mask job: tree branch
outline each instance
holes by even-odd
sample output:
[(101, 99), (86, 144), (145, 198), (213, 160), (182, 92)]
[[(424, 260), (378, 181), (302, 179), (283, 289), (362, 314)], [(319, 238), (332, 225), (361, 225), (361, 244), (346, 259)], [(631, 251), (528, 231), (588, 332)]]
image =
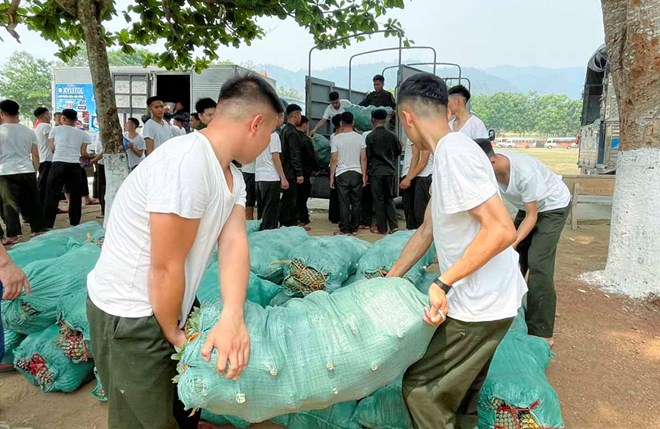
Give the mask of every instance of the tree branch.
[(171, 13), (167, 4), (167, 0), (163, 0), (162, 3), (164, 14), (168, 24), (172, 32), (173, 39), (176, 38), (174, 39), (180, 40), (180, 38), (176, 30), (173, 21), (172, 23), (172, 18)]
[(7, 18), (7, 22), (4, 26), (6, 30), (16, 41), (20, 43), (20, 36), (15, 30), (18, 24), (17, 10), (18, 10), (20, 4), (20, 0), (12, 0), (12, 1), (6, 12)]
[(78, 17), (77, 12), (77, 0), (55, 0), (56, 4), (61, 8), (68, 14), (75, 18), (77, 18)]

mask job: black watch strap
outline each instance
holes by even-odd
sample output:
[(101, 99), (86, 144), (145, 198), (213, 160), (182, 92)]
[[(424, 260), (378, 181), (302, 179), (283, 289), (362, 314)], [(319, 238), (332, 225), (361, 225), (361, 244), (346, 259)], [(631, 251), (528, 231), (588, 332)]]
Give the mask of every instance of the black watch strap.
[(446, 284), (439, 279), (441, 278), (436, 278), (433, 283), (442, 289), (445, 293), (446, 294), (451, 290), (451, 286)]

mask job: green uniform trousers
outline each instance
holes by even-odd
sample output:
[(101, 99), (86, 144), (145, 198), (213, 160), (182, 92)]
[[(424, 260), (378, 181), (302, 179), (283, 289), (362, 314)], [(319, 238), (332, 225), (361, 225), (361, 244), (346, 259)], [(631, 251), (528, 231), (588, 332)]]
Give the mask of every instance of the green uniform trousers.
[[(565, 208), (538, 213), (537, 223), (534, 228), (526, 238), (519, 243), (517, 250), (520, 255), (520, 266), (523, 276), (528, 276), (527, 281), (528, 286), (526, 320), (529, 334), (544, 338), (549, 338), (553, 337), (556, 308), (556, 293), (554, 283), (554, 272), (557, 246), (569, 212), (570, 204)], [(517, 229), (525, 217), (525, 211), (519, 211), (514, 222)]]
[(109, 315), (98, 308), (88, 298), (87, 309), (94, 360), (103, 386), (107, 394), (109, 410), (108, 429), (196, 429), (199, 421), (200, 413), (190, 416), (178, 399), (172, 379), (176, 374), (176, 362), (170, 358), (175, 352), (174, 348), (164, 337), (155, 316), (136, 318), (128, 318)]
[(403, 381), (403, 395), (414, 429), (434, 429), (475, 428), (477, 423), (477, 404), (479, 391), (486, 377), (490, 363), (496, 349), (511, 325), (513, 318), (484, 322), (467, 322), (449, 318), (437, 329), (424, 356), (406, 371)]

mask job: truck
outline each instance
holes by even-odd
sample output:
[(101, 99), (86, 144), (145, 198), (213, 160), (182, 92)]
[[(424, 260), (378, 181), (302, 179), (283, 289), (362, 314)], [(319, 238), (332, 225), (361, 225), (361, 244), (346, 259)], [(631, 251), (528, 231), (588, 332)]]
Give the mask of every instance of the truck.
[(619, 113), (605, 45), (601, 45), (589, 60), (585, 80), (583, 95), (583, 106), (578, 145), (579, 150), (578, 165), (582, 174), (616, 174), (616, 161), (620, 142)]
[[(148, 113), (146, 102), (148, 97), (158, 95), (167, 103), (172, 104), (178, 101), (182, 103), (186, 111), (190, 112), (194, 110), (194, 103), (200, 98), (210, 97), (216, 101), (222, 84), (232, 77), (252, 72), (238, 65), (212, 66), (199, 73), (192, 71), (171, 71), (154, 67), (137, 67), (127, 66), (111, 67), (117, 106), (122, 125), (130, 117), (138, 118)], [(54, 67), (53, 72), (53, 106), (55, 110), (60, 111), (65, 108), (70, 108), (78, 111), (84, 129), (93, 134), (98, 132), (98, 122), (91, 74), (88, 67)], [(276, 81), (268, 77), (264, 78), (276, 89)]]

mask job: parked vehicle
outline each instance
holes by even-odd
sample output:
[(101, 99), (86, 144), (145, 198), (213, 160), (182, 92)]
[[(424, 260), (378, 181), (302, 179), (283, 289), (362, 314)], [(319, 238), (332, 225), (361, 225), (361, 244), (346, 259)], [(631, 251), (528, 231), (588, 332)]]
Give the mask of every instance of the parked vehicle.
[(549, 149), (558, 148), (573, 149), (578, 147), (577, 141), (577, 137), (561, 137), (557, 138), (548, 138), (545, 143), (545, 148)]

